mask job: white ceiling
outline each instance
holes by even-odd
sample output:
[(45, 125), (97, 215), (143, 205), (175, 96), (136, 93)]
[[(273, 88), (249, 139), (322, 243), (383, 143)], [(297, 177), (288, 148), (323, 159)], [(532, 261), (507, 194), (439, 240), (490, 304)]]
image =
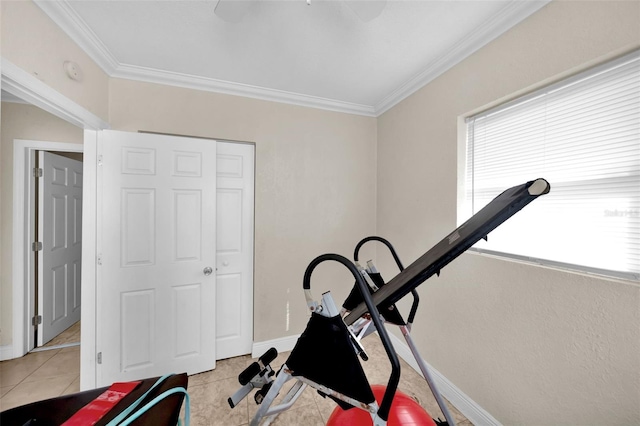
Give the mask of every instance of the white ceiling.
[(379, 16), (367, 22), (362, 21), (343, 0), (299, 0), (270, 0), (250, 1), (240, 23), (227, 22), (213, 12), (218, 0), (182, 1), (36, 0), (37, 4), (111, 76), (148, 81), (290, 103), (371, 116), (377, 116), (546, 4), (550, 0), (492, 0), (488, 1), (426, 0), (417, 1), (389, 0)]

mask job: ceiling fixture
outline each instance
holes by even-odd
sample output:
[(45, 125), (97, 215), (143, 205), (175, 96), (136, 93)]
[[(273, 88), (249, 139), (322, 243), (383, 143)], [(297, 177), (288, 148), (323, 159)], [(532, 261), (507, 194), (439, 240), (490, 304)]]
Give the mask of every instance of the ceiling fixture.
[[(244, 0), (218, 0), (213, 12), (223, 20), (232, 23), (239, 23), (247, 13), (251, 7), (255, 4), (256, 0), (252, 1)], [(353, 13), (363, 22), (368, 22), (378, 17), (382, 12), (386, 5), (387, 0), (342, 0)], [(311, 5), (311, 0), (306, 0), (307, 5)]]
[(218, 0), (214, 10), (214, 13), (223, 20), (232, 23), (236, 23), (240, 22), (247, 12), (252, 4), (252, 1), (234, 0)]
[(382, 12), (386, 5), (386, 0), (344, 0), (344, 3), (355, 13), (358, 18), (364, 22), (368, 22), (378, 17)]

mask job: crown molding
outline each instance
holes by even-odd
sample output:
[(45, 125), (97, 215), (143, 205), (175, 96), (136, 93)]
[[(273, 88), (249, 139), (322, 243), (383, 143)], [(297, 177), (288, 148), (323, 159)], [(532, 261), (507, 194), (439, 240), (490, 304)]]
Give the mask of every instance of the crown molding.
[(375, 117), (375, 113), (372, 106), (357, 104), (290, 92), (231, 82), (210, 78), (179, 73), (132, 65), (120, 64), (110, 77), (119, 78), (174, 86), (191, 89), (225, 94), (314, 108), (352, 114)]
[(1, 92), (1, 101), (4, 103), (9, 103), (26, 104), (28, 105), (29, 103), (25, 101), (25, 100), (14, 95), (2, 89)]
[(552, 1), (550, 0), (532, 0), (530, 1), (515, 1), (508, 4), (497, 14), (488, 21), (469, 34), (455, 45), (445, 54), (435, 61), (426, 69), (402, 85), (374, 106), (375, 115), (379, 116), (393, 107), (423, 87), (508, 30)]
[(50, 87), (30, 74), (6, 59), (1, 57), (1, 84), (2, 90), (21, 99), (81, 128), (96, 130), (110, 128), (109, 124), (102, 119)]
[(82, 49), (98, 64), (109, 77), (120, 78), (251, 98), (365, 116), (376, 117), (387, 111), (409, 96), (518, 23), (550, 2), (552, 0), (525, 0), (513, 1), (506, 6), (495, 16), (459, 42), (444, 55), (434, 62), (426, 69), (402, 85), (375, 105), (363, 105), (255, 86), (120, 63), (83, 20), (73, 9), (66, 0), (33, 0), (37, 5)]

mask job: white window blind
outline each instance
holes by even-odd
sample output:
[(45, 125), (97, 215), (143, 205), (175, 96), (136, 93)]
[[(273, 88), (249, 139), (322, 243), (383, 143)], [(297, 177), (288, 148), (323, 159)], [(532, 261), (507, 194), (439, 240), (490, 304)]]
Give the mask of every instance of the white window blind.
[(475, 213), (506, 188), (540, 177), (547, 179), (551, 185), (551, 192), (531, 204), (489, 235), (489, 241), (478, 243), (477, 248), (555, 264), (559, 264), (636, 279), (640, 279), (640, 51), (628, 55), (467, 119), (467, 155), (464, 209), (470, 214)]

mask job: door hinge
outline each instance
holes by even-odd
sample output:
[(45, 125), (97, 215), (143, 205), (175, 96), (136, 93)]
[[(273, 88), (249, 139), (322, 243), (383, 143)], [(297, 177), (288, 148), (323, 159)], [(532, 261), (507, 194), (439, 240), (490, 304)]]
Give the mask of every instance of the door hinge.
[(42, 177), (43, 175), (43, 169), (41, 168), (33, 168), (33, 177)]
[(97, 265), (102, 265), (102, 255), (101, 253), (97, 255)]
[(98, 166), (102, 166), (103, 164), (103, 157), (102, 155), (98, 155), (97, 158), (97, 164)]
[(32, 317), (32, 326), (36, 326), (40, 324), (42, 324), (42, 317), (41, 315), (37, 315), (37, 316)]
[(97, 364), (102, 364), (102, 352), (98, 352), (97, 355)]
[(41, 251), (43, 248), (43, 243), (41, 242), (33, 242), (32, 245), (32, 251), (36, 251), (34, 252)]

